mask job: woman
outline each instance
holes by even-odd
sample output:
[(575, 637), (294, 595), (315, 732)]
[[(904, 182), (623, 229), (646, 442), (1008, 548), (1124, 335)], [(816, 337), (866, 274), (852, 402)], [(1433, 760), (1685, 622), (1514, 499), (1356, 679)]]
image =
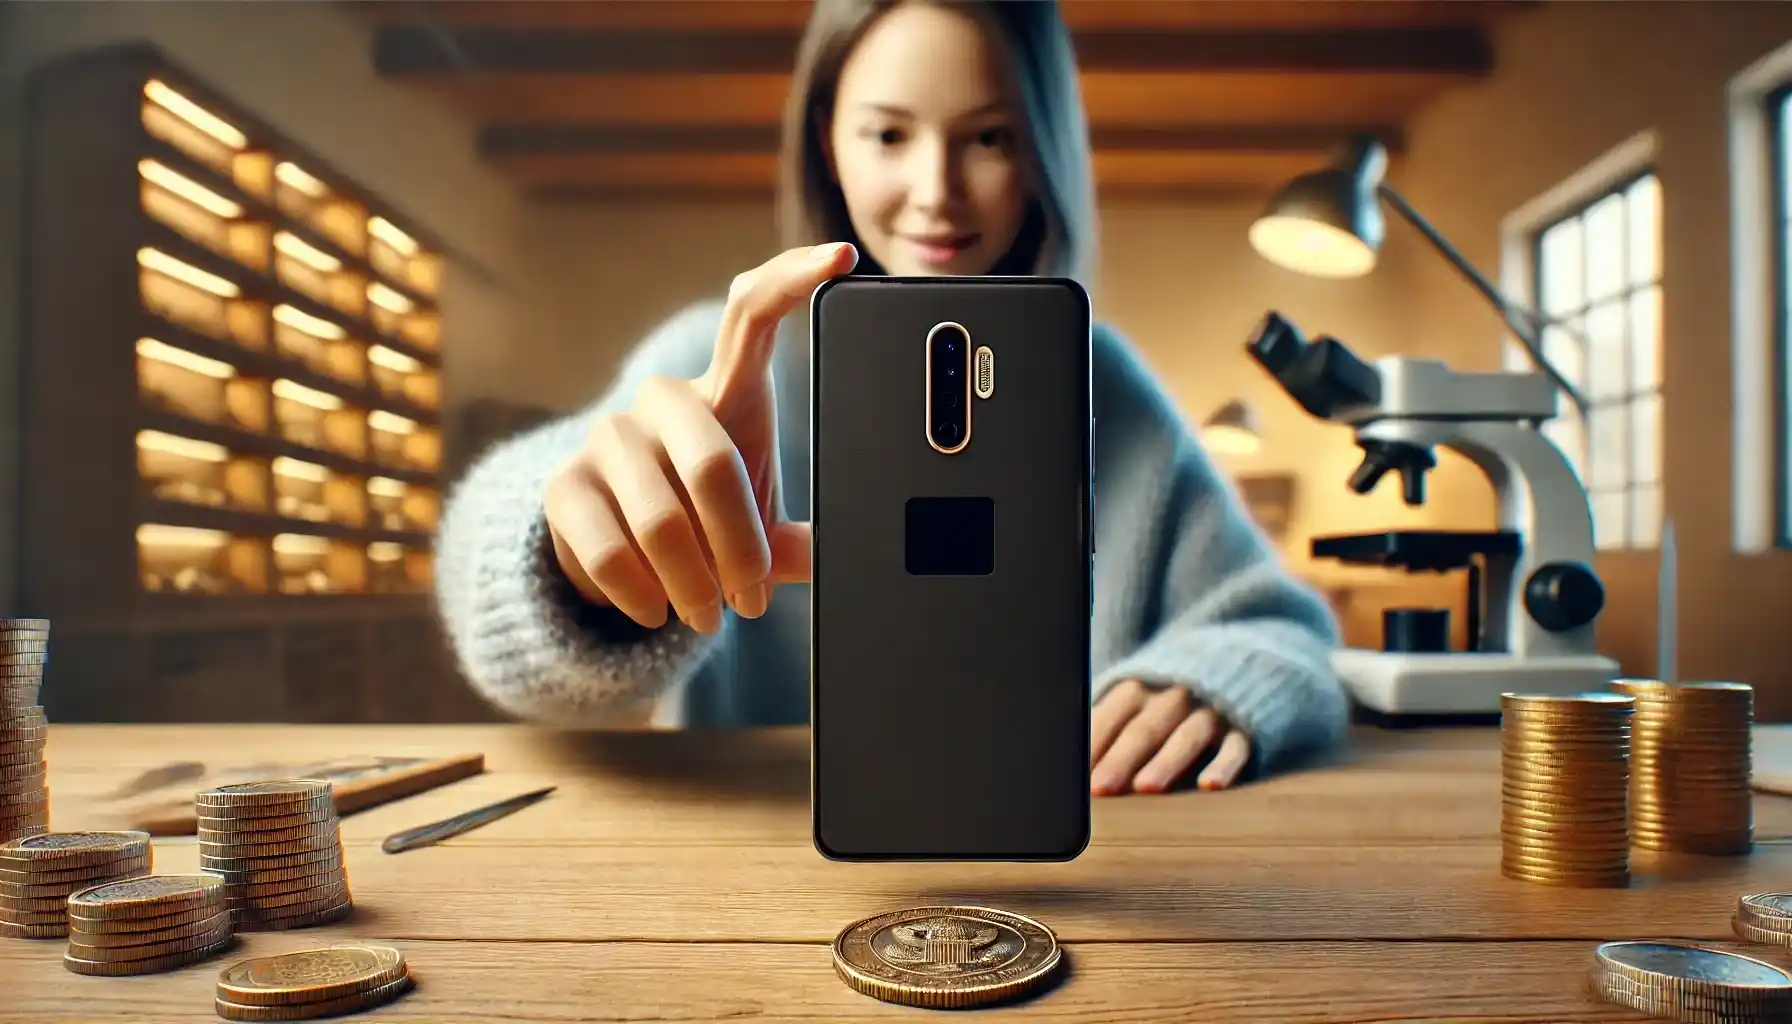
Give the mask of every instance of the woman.
[[(1081, 275), (1094, 245), (1089, 148), (1068, 34), (1054, 2), (939, 3), (819, 0), (803, 42), (786, 121), (780, 216), (790, 250), (736, 279), (725, 300), (697, 303), (660, 326), (630, 355), (609, 392), (584, 411), (498, 445), (472, 467), (449, 501), (438, 541), (438, 597), (448, 634), (471, 681), (493, 703), (522, 716), (575, 726), (803, 724), (808, 714), (808, 297), (821, 282), (840, 273)], [(1102, 325), (1094, 331), (1097, 529), (1092, 793), (1160, 792), (1183, 780), (1216, 789), (1337, 742), (1344, 731), (1345, 700), (1328, 664), (1336, 626), (1319, 598), (1289, 576), (1122, 337)]]

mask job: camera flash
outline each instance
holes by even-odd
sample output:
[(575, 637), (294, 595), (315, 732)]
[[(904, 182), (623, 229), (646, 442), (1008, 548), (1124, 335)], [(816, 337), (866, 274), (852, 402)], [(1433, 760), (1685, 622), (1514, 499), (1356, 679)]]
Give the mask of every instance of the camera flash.
[(981, 399), (989, 399), (994, 393), (994, 358), (993, 351), (985, 345), (978, 348), (975, 354), (974, 390), (977, 397)]

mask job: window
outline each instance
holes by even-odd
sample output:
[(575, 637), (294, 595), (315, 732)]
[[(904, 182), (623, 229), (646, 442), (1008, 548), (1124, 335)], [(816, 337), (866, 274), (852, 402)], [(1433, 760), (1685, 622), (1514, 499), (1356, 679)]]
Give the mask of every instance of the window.
[(1643, 171), (1538, 229), (1532, 237), (1533, 293), (1547, 325), (1541, 335), (1544, 355), (1589, 401), (1586, 422), (1565, 398), (1562, 413), (1543, 428), (1574, 464), (1590, 494), (1596, 546), (1603, 550), (1653, 548), (1658, 542), (1662, 512), (1662, 410), (1661, 393), (1662, 307), (1660, 230), (1661, 188), (1655, 173)]
[(1774, 485), (1777, 540), (1780, 546), (1792, 546), (1792, 410), (1787, 403), (1792, 403), (1792, 86), (1783, 87), (1767, 96), (1768, 154), (1772, 216), (1768, 229), (1772, 232), (1774, 313), (1773, 317), (1775, 426), (1774, 435)]

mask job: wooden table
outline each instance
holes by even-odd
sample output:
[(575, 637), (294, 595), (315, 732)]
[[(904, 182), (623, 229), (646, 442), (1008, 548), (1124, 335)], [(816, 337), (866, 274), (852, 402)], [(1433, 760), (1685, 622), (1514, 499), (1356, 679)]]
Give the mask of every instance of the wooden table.
[[(919, 901), (977, 901), (1039, 916), (1066, 943), (1072, 972), (1058, 988), (996, 1017), (1066, 1021), (1641, 1021), (1584, 995), (1585, 964), (1596, 940), (1665, 935), (1733, 943), (1727, 920), (1738, 893), (1792, 887), (1792, 797), (1757, 797), (1758, 848), (1751, 857), (1669, 859), (1622, 892), (1560, 889), (1510, 882), (1498, 874), (1497, 736), (1491, 731), (1362, 732), (1336, 764), (1228, 792), (1098, 799), (1092, 848), (1066, 865), (848, 865), (826, 862), (809, 846), (805, 734), (801, 732), (569, 735), (518, 727), (222, 727), (54, 726), (49, 751), (55, 825), (64, 829), (116, 825), (97, 795), (138, 771), (167, 761), (484, 752), (487, 774), (343, 819), (356, 916), (344, 924), (297, 933), (247, 933), (233, 959), (355, 937), (397, 944), (413, 962), (419, 989), (370, 1018), (391, 1021), (609, 1021), (868, 1020), (941, 1015), (882, 1004), (852, 992), (833, 976), (827, 943), (854, 918)], [(0, 1021), (215, 1021), (210, 998), (220, 961), (159, 976), (98, 980), (64, 972), (57, 941), (0, 940)], [(446, 845), (393, 856), (377, 849), (387, 833), (549, 783), (561, 788), (545, 802)], [(195, 870), (193, 839), (157, 841), (157, 871)], [(1792, 729), (1761, 729), (1757, 757), (1792, 754)]]

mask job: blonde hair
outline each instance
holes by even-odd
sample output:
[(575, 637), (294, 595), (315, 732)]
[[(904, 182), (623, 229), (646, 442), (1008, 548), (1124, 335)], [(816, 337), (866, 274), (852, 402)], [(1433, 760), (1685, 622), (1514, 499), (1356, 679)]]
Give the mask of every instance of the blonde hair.
[[(1093, 194), (1089, 135), (1082, 104), (1071, 37), (1054, 0), (925, 0), (961, 10), (975, 18), (1004, 53), (1013, 91), (1020, 103), (1023, 123), (1017, 127), (1022, 161), (1032, 196), (1025, 223), (1012, 249), (990, 273), (1086, 279), (1096, 246), (1097, 228)], [(779, 227), (787, 248), (839, 240), (857, 243), (841, 190), (830, 170), (823, 140), (831, 122), (838, 81), (847, 57), (876, 19), (905, 0), (817, 0), (800, 46), (783, 124), (777, 204)], [(860, 270), (880, 272), (862, 252)]]

